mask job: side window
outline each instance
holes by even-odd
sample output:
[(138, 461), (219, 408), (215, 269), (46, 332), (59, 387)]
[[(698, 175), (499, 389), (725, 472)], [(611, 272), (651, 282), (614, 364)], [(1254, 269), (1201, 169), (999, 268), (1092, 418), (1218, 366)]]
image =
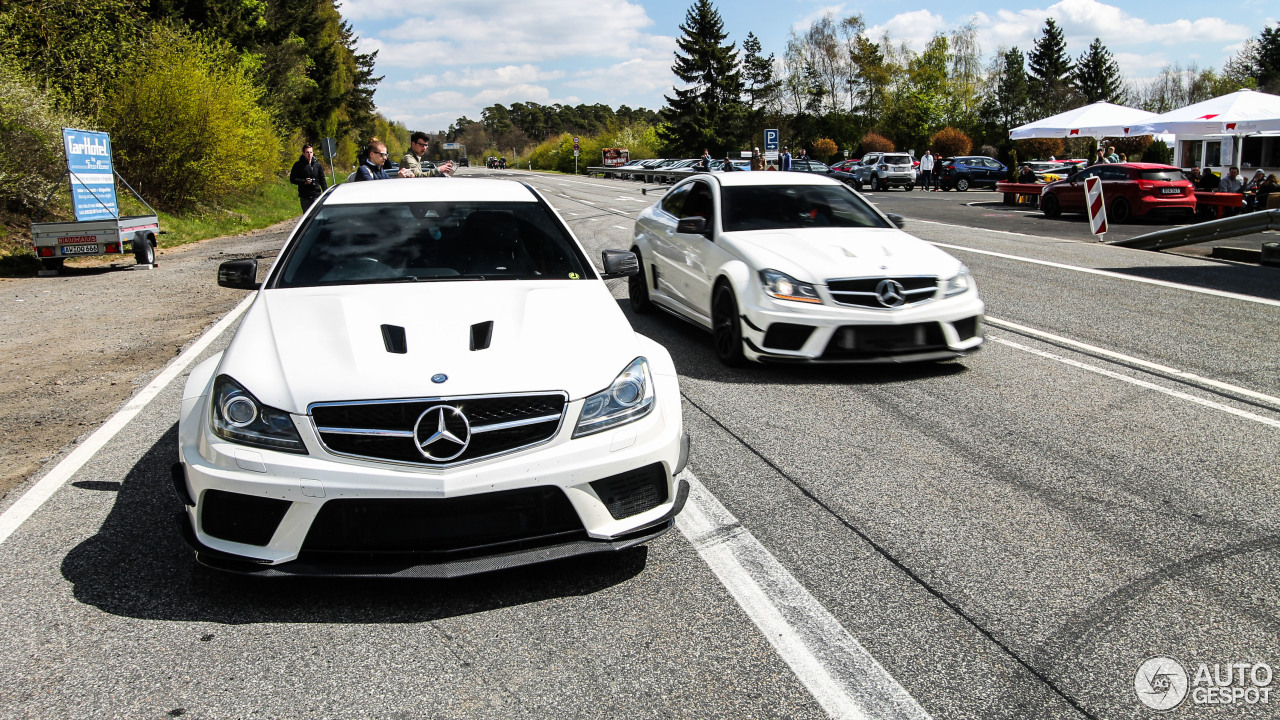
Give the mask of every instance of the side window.
[(660, 204), (663, 211), (677, 218), (685, 217), (681, 213), (683, 206), (693, 184), (686, 184), (675, 189), (666, 195)]
[(704, 217), (710, 224), (713, 216), (713, 201), (710, 189), (706, 183), (700, 182), (691, 183), (691, 189), (683, 206), (683, 217)]
[(1124, 180), (1128, 179), (1127, 174), (1124, 168), (1104, 166), (1099, 169), (1099, 177), (1103, 180)]
[(1099, 167), (1092, 167), (1084, 170), (1077, 174), (1074, 179), (1077, 181), (1082, 181), (1089, 177), (1091, 177), (1099, 174)]
[(999, 163), (993, 160), (989, 159), (984, 159), (983, 163), (987, 168), (997, 170), (1001, 167)]

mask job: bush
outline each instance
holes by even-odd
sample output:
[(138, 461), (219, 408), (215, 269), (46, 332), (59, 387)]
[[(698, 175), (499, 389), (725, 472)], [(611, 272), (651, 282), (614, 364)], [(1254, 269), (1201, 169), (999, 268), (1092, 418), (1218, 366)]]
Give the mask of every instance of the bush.
[(217, 205), (259, 188), (281, 171), (282, 146), (269, 113), (259, 103), (263, 91), (251, 81), (252, 63), (238, 57), (228, 46), (159, 25), (137, 43), (139, 53), (132, 64), (121, 71), (119, 80), (112, 88), (101, 119), (111, 134), (118, 170), (145, 196), (164, 209), (185, 209), (200, 203)]
[(837, 153), (838, 149), (834, 141), (826, 137), (817, 139), (813, 144), (813, 154), (820, 160), (825, 162)]
[(977, 155), (994, 158), (998, 157), (999, 150), (990, 144), (983, 144), (978, 148)]
[(1168, 165), (1171, 165), (1173, 161), (1173, 149), (1163, 142), (1152, 142), (1143, 150), (1140, 158), (1142, 162), (1156, 163)]
[(1114, 147), (1117, 153), (1123, 153), (1129, 158), (1135, 160), (1141, 157), (1146, 148), (1153, 144), (1154, 137), (1150, 135), (1143, 135), (1139, 136), (1130, 136), (1111, 138), (1104, 138), (1101, 143), (1103, 147)]
[(860, 151), (863, 155), (874, 152), (892, 152), (896, 149), (893, 142), (887, 138), (876, 133), (868, 133), (860, 140)]
[(1046, 160), (1050, 157), (1061, 159), (1065, 157), (1065, 147), (1062, 138), (1034, 138), (1014, 141), (1018, 157), (1027, 160)]
[(972, 147), (972, 140), (962, 131), (956, 128), (948, 126), (930, 136), (930, 145), (933, 151), (944, 157), (950, 157), (968, 155)]
[(17, 73), (10, 62), (0, 60), (0, 196), (6, 209), (18, 213), (33, 213), (56, 187), (66, 181), (66, 162), (62, 147), (62, 127), (91, 128), (89, 122), (56, 109), (54, 100), (47, 91), (38, 89)]

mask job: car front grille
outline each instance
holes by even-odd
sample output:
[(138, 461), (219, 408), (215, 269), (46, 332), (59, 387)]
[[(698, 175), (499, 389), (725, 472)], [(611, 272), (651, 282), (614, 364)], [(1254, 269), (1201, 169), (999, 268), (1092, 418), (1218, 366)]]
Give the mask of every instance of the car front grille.
[(939, 323), (929, 322), (903, 325), (866, 325), (841, 327), (834, 332), (821, 359), (828, 360), (849, 360), (911, 354), (936, 350), (943, 350), (947, 348), (945, 337)]
[[(893, 309), (921, 304), (935, 299), (938, 288), (938, 280), (936, 276), (905, 276), (903, 277), (871, 277), (828, 280), (827, 287), (833, 298), (838, 304), (877, 309)], [(883, 299), (886, 295), (882, 290), (882, 283), (896, 283), (895, 293), (902, 296), (902, 302), (898, 304), (889, 304)]]
[[(437, 467), (447, 467), (508, 453), (552, 440), (560, 428), (568, 398), (563, 392), (538, 394), (415, 399), (388, 401), (313, 404), (309, 410), (322, 444), (333, 454), (383, 461)], [(451, 440), (425, 445), (430, 458), (418, 448), (438, 430), (440, 410), (424, 418), (426, 411), (441, 406), (445, 408), (449, 432), (459, 443)], [(415, 429), (420, 417), (424, 420), (415, 439)], [(465, 416), (465, 424), (458, 418)]]

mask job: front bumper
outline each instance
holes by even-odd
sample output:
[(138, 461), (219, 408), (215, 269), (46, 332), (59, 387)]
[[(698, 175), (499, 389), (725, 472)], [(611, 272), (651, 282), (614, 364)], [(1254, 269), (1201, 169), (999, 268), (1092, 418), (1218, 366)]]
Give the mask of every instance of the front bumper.
[[(656, 407), (647, 417), (617, 428), (576, 439), (571, 438), (583, 401), (569, 402), (560, 431), (550, 442), (527, 450), (446, 469), (400, 465), (336, 456), (325, 452), (307, 415), (292, 416), (309, 454), (291, 454), (228, 443), (208, 431), (207, 393), (184, 401), (180, 429), (180, 462), (175, 471), (175, 489), (183, 503), (184, 535), (202, 563), (218, 569), (257, 575), (314, 575), (452, 577), (595, 552), (617, 551), (652, 540), (669, 528), (688, 491), (674, 480), (688, 459), (688, 438), (682, 427), (679, 395), (675, 377), (655, 375)], [(467, 525), (475, 517), (481, 521), (474, 535)]]
[(822, 306), (772, 300), (761, 293), (746, 307), (741, 319), (747, 357), (761, 362), (862, 364), (867, 363), (899, 363), (945, 360), (972, 354), (984, 344), (982, 329), (985, 307), (975, 290), (956, 297), (932, 301), (894, 310), (877, 310), (835, 305), (827, 298)]

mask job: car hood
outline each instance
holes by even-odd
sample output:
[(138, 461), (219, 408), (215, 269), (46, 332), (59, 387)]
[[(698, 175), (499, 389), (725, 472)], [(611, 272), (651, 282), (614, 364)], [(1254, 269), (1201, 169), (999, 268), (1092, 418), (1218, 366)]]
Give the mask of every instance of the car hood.
[(954, 276), (962, 265), (956, 258), (932, 245), (897, 229), (861, 228), (808, 228), (788, 231), (759, 231), (728, 233), (723, 236), (754, 269), (778, 269), (802, 281), (820, 283), (832, 278), (882, 276), (933, 275), (944, 278)]
[[(566, 391), (573, 400), (605, 388), (640, 352), (640, 342), (603, 282), (583, 281), (487, 281), (411, 283), (263, 290), (244, 318), (217, 371), (233, 377), (265, 404), (302, 415), (313, 402), (552, 391)], [(404, 328), (406, 353), (389, 352), (382, 325)], [(472, 325), (493, 322), (490, 347), (471, 350)], [(442, 384), (431, 381), (439, 373), (448, 376)]]

